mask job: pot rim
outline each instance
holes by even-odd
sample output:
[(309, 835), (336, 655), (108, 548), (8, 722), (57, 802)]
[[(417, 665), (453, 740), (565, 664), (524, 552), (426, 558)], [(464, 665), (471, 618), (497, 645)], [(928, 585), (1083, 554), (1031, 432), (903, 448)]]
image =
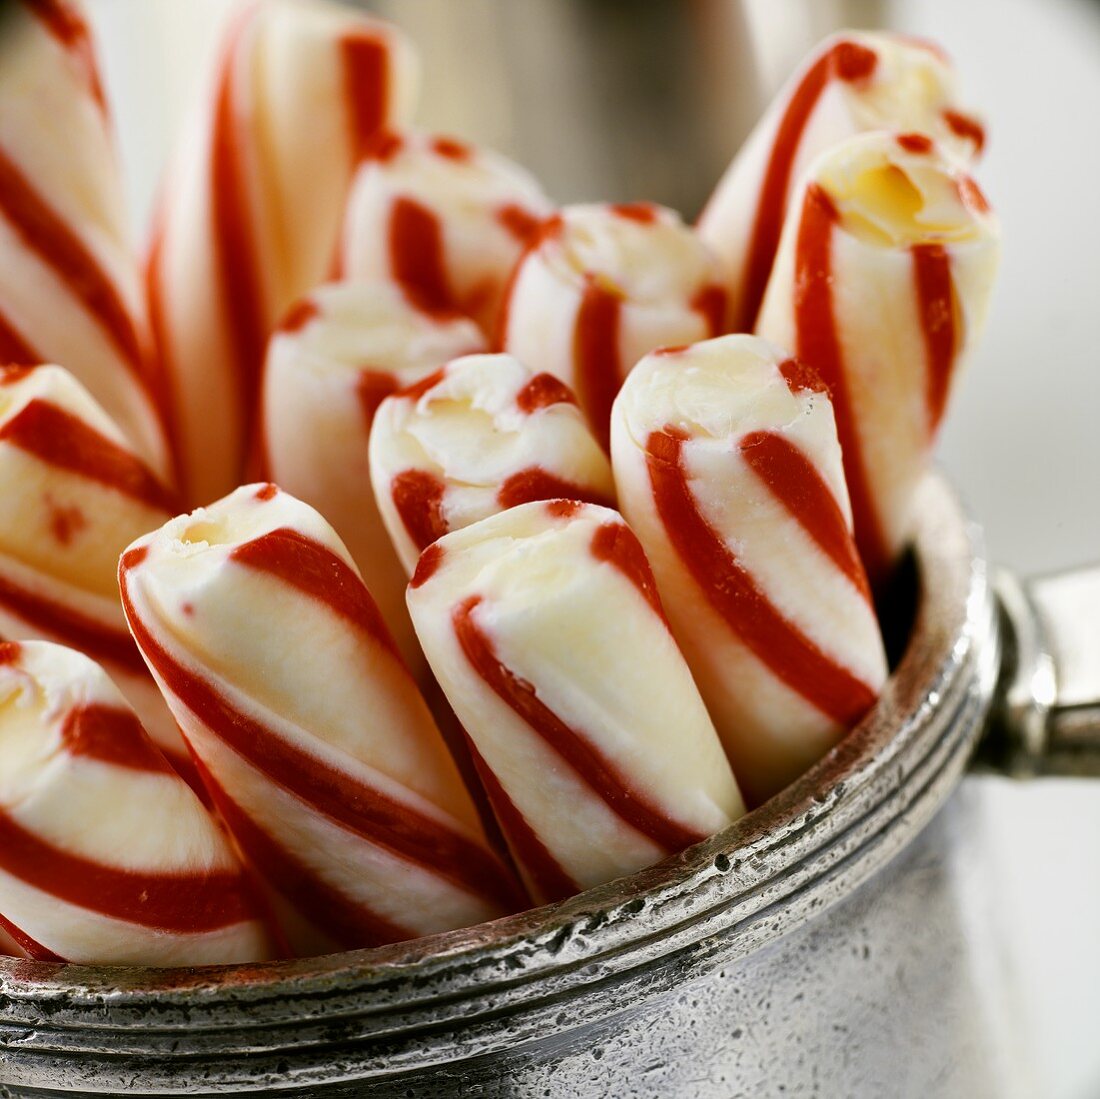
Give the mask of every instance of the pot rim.
[(461, 1020), (561, 998), (666, 958), (682, 980), (685, 950), (700, 965), (719, 964), (757, 949), (847, 894), (911, 840), (945, 800), (961, 776), (992, 701), (999, 660), (999, 639), (978, 528), (969, 523), (944, 479), (932, 474), (920, 489), (915, 555), (920, 591), (916, 618), (907, 646), (876, 707), (859, 726), (801, 779), (729, 828), (650, 869), (556, 903), (479, 925), (393, 945), (293, 961), (184, 969), (88, 966), (0, 959), (0, 1026), (46, 1023), (46, 1030), (136, 1028), (132, 1043), (140, 1050), (157, 1031), (248, 1030), (351, 1015), (388, 1034), (447, 1018)]

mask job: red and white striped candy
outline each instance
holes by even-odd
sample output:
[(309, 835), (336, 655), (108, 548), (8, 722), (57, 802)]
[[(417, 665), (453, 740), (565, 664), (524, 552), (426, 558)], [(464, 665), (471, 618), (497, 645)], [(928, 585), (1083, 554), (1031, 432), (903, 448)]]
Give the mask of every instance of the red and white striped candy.
[(535, 371), (557, 374), (575, 390), (599, 440), (606, 450), (611, 406), (625, 375), (642, 356), (658, 346), (689, 343), (725, 332), (725, 297), (717, 261), (693, 230), (683, 224), (675, 212), (655, 205), (639, 203), (626, 205), (596, 204), (567, 207), (543, 226), (537, 242), (522, 259), (514, 274), (502, 325), (502, 346)]
[(884, 581), (912, 532), (914, 492), (922, 476), (956, 378), (979, 337), (995, 279), (999, 255), (999, 226), (983, 195), (960, 162), (944, 153), (923, 135), (877, 133), (849, 139), (815, 161), (800, 186), (786, 226), (758, 324), (758, 333), (791, 350), (821, 375), (833, 399), (859, 548), (873, 585)]
[(381, 137), (357, 172), (348, 200), (342, 239), (342, 271), (348, 278), (395, 281), (415, 304), (432, 312), (459, 312), (474, 318), (489, 336), (496, 333), (501, 302), (509, 275), (537, 226), (553, 209), (534, 177), (501, 155), (445, 137), (415, 132), (396, 132)]
[(76, 375), (126, 433), (132, 444), (160, 475), (167, 473), (167, 448), (152, 393), (151, 358), (137, 259), (127, 233), (119, 166), (91, 39), (79, 7), (70, 0), (20, 0), (4, 5), (0, 30), (0, 363), (61, 362)]
[(160, 754), (103, 670), (76, 651), (44, 642), (0, 643), (0, 927), (14, 953), (39, 960), (60, 960), (88, 964), (198, 965), (256, 961), (269, 956), (270, 947), (239, 863), (219, 825)]
[(643, 868), (723, 828), (744, 812), (738, 787), (690, 673), (667, 627), (645, 553), (618, 513), (596, 505), (560, 500), (520, 505), (443, 537), (423, 553), (409, 589), (409, 606), (426, 654), (469, 738), (474, 759), (502, 829), (533, 896), (545, 902)]
[(531, 501), (564, 498), (613, 505), (615, 493), (609, 460), (596, 442), (569, 388), (553, 374), (534, 374), (509, 354), (470, 355), (453, 361), (414, 386), (382, 401), (369, 440), (371, 478), (378, 507), (406, 571), (411, 574), (423, 549), (443, 535), (513, 506)]
[(134, 544), (121, 558), (120, 584), (130, 627), (200, 763), (211, 797), (243, 854), (271, 890), (274, 909), (293, 948), (302, 955), (395, 941), (487, 920), (523, 906), (523, 899), (481, 834), (476, 812), (425, 706), (354, 566), (333, 530), (313, 509), (271, 485), (251, 485), (190, 516), (181, 516)]
[(774, 346), (757, 337), (734, 335), (648, 356), (632, 372), (616, 401), (612, 422), (612, 459), (623, 509), (649, 555), (673, 627), (750, 804), (762, 803), (813, 764), (872, 707), (887, 675), (885, 654), (866, 578), (855, 547), (841, 457), (831, 405), (818, 377)]
[(176, 509), (174, 497), (135, 455), (116, 426), (73, 377), (57, 366), (0, 368), (0, 640), (51, 640), (79, 650), (102, 665), (136, 710), (149, 734), (188, 780), (197, 779), (179, 731), (128, 632), (118, 596), (116, 576), (119, 553), (135, 538), (165, 522)]
[(380, 130), (403, 121), (411, 111), (417, 68), (409, 45), (395, 29), (339, 5), (312, 0), (270, 0), (248, 6), (230, 27), (207, 100), (167, 176), (152, 240), (148, 276), (152, 318), (168, 381), (166, 398), (187, 497), (197, 502), (208, 502), (238, 484), (249, 440), (266, 338), (285, 310), (331, 272), (345, 193), (359, 158)]
[(383, 398), (421, 380), (451, 358), (484, 348), (484, 338), (474, 323), (466, 318), (432, 316), (414, 307), (394, 284), (350, 282), (322, 285), (291, 310), (271, 340), (266, 357), (261, 409), (266, 475), (322, 513), (335, 529), (351, 554), (410, 667), (420, 676), (424, 664), (405, 604), (406, 573), (397, 557), (371, 492), (368, 440), (377, 409)]
[(962, 156), (973, 157), (981, 152), (985, 134), (980, 122), (959, 108), (953, 68), (945, 54), (933, 43), (896, 33), (846, 31), (826, 39), (814, 50), (776, 98), (727, 169), (699, 220), (699, 233), (721, 259), (729, 288), (734, 331), (752, 331), (775, 257), (784, 220), (798, 181), (814, 158), (834, 144), (856, 134), (879, 129), (926, 132)]

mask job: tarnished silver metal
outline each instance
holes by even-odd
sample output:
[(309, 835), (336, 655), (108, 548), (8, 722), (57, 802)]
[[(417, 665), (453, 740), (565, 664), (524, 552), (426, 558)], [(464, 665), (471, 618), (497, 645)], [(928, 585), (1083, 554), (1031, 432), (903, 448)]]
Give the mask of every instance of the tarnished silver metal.
[(1022, 582), (1010, 573), (998, 573), (994, 583), (1001, 610), (1004, 660), (992, 732), (983, 745), (981, 760), (1016, 775), (1071, 775), (1100, 777), (1100, 567), (1092, 566)]
[[(803, 779), (737, 825), (656, 868), (554, 905), (478, 927), (397, 946), (294, 962), (188, 971), (64, 967), (12, 961), (0, 962), (0, 1078), (6, 1095), (397, 1095), (723, 1096), (820, 1090), (822, 1094), (1013, 1094), (1020, 1086), (1008, 1041), (1004, 1058), (994, 1057), (971, 963), (950, 965), (952, 949), (961, 959), (967, 937), (944, 845), (926, 839), (886, 867), (927, 825), (957, 785), (991, 710), (1000, 661), (999, 630), (978, 536), (941, 480), (924, 485), (916, 553), (919, 599), (907, 649), (874, 713)], [(911, 969), (923, 952), (937, 963)]]

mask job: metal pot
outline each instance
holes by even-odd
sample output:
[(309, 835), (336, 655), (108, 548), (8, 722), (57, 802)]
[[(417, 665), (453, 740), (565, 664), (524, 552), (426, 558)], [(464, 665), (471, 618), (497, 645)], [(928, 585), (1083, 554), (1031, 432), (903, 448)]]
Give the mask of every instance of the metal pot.
[(1099, 774), (1100, 570), (1022, 586), (1005, 576), (991, 592), (979, 536), (941, 479), (924, 484), (915, 554), (916, 611), (904, 653), (876, 710), (810, 773), (739, 824), (657, 867), (557, 904), (473, 928), (395, 946), (294, 962), (176, 971), (0, 962), (0, 1095), (56, 1094), (406, 1096), (470, 1094), (512, 1096), (721, 1096), (769, 1094), (1030, 1095), (996, 982), (997, 967), (977, 956), (993, 947), (972, 925), (980, 919), (980, 859), (966, 855), (972, 828), (965, 797), (948, 800), (978, 749), (986, 767)]

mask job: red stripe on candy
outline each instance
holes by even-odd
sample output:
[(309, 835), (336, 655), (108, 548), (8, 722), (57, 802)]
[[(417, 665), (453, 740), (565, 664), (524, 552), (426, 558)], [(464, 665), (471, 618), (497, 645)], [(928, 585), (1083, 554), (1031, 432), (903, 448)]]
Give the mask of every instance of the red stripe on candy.
[(942, 113), (944, 120), (955, 135), (971, 141), (974, 145), (976, 153), (981, 153), (984, 148), (986, 137), (984, 127), (973, 117), (952, 109), (945, 109)]
[(207, 768), (202, 767), (202, 777), (216, 809), (256, 874), (272, 889), (279, 894), (312, 925), (342, 949), (354, 949), (402, 941), (414, 937), (416, 933), (393, 923), (331, 886), (312, 868), (301, 861), (248, 815), (213, 777)]
[(6, 423), (0, 424), (0, 439), (59, 469), (96, 482), (148, 507), (162, 511), (167, 518), (177, 510), (175, 498), (134, 455), (67, 411), (44, 400), (36, 399), (31, 401)]
[(400, 391), (402, 397), (416, 401), (425, 395), (446, 376), (446, 365), (438, 368), (424, 377)]
[(847, 727), (854, 725), (875, 702), (874, 691), (831, 658), (778, 611), (721, 537), (704, 518), (690, 490), (681, 455), (685, 439), (672, 428), (652, 433), (647, 442), (647, 461), (655, 502), (670, 541), (708, 601), (741, 641), (783, 683), (837, 723)]
[(575, 406), (577, 402), (574, 394), (564, 381), (549, 373), (540, 373), (531, 378), (516, 395), (516, 403), (519, 409), (527, 414), (558, 404), (567, 403)]
[(130, 634), (123, 630), (112, 629), (41, 595), (27, 591), (0, 574), (0, 607), (25, 623), (34, 634), (54, 639), (78, 650), (98, 662), (115, 666), (129, 674), (146, 675), (145, 666)]
[(632, 530), (623, 523), (612, 522), (601, 525), (592, 539), (591, 550), (597, 560), (612, 564), (634, 585), (660, 619), (667, 624), (654, 576), (643, 548)]
[(332, 768), (312, 754), (281, 738), (277, 732), (238, 709), (207, 679), (178, 662), (155, 638), (137, 613), (129, 593), (129, 574), (140, 557), (134, 557), (124, 553), (120, 570), (121, 597), (131, 629), (145, 656), (171, 691), (214, 735), (264, 775), (324, 815), (360, 837), (430, 871), (475, 894), (491, 898), (509, 911), (516, 900), (514, 887), (498, 861), (481, 845), (353, 776)]
[(397, 649), (370, 593), (353, 567), (325, 546), (289, 528), (282, 528), (264, 534), (233, 549), (230, 555), (232, 561), (273, 576), (290, 587), (321, 603), (338, 616), (385, 648), (400, 662)]
[(559, 498), (546, 501), (546, 512), (555, 519), (570, 519), (574, 516), (585, 506), (583, 502), (573, 499), (563, 499)]
[(740, 443), (741, 456), (752, 471), (854, 586), (870, 601), (870, 593), (865, 571), (843, 513), (829, 487), (816, 467), (799, 448), (784, 437), (774, 432), (758, 431), (743, 437)]
[(166, 308), (167, 297), (163, 270), (165, 231), (165, 208), (162, 201), (155, 208), (145, 271), (145, 289), (148, 306), (150, 329), (157, 356), (158, 369), (153, 378), (153, 393), (168, 446), (174, 480), (185, 500), (190, 497), (187, 474), (183, 457), (183, 443), (177, 415), (175, 388), (176, 365), (173, 359)]
[(100, 703), (89, 703), (72, 709), (66, 716), (61, 731), (62, 741), (70, 755), (88, 758), (145, 773), (173, 773), (166, 759), (148, 736), (136, 715), (130, 710)]
[(183, 933), (198, 933), (218, 930), (253, 918), (239, 871), (182, 872), (178, 874), (138, 871), (116, 868), (64, 851), (38, 837), (0, 810), (0, 868), (34, 888), (71, 904), (116, 919), (155, 929)]
[(635, 203), (625, 203), (611, 204), (610, 209), (614, 214), (624, 219), (633, 221), (643, 224), (652, 224), (656, 222), (658, 215), (657, 209), (652, 203), (637, 202)]
[(311, 320), (320, 315), (320, 308), (313, 299), (304, 298), (292, 305), (283, 318), (278, 327), (278, 331), (285, 334), (296, 333), (305, 327)]
[(577, 392), (597, 440), (605, 451), (609, 450), (610, 419), (612, 406), (621, 384), (622, 367), (619, 343), (620, 337), (621, 299), (590, 279), (583, 294), (576, 319), (573, 346), (574, 367)]
[(447, 137), (435, 137), (430, 143), (432, 150), (439, 156), (458, 162), (464, 162), (470, 160), (473, 152), (469, 146), (455, 139)]
[(779, 123), (759, 193), (746, 260), (742, 300), (736, 305), (740, 311), (733, 330), (748, 332), (753, 330), (775, 255), (784, 218), (794, 165), (802, 136), (824, 91), (834, 79), (852, 83), (868, 79), (877, 65), (877, 57), (873, 50), (852, 41), (843, 41), (834, 45), (809, 68), (794, 91)]
[(479, 779), (484, 788), (492, 809), (513, 853), (538, 895), (535, 899), (540, 903), (547, 903), (566, 898), (581, 891), (581, 886), (564, 870), (514, 803), (492, 769), (486, 762), (467, 733), (466, 742)]
[(505, 205), (497, 211), (496, 216), (501, 225), (520, 243), (526, 244), (533, 239), (541, 224), (542, 219), (538, 216), (529, 212), (515, 203)]
[(930, 137), (921, 133), (904, 133), (897, 136), (896, 140), (899, 146), (908, 152), (920, 155), (926, 155), (932, 152), (934, 146)]
[(643, 794), (633, 788), (628, 780), (608, 758), (581, 733), (569, 726), (541, 701), (534, 685), (519, 677), (500, 661), (490, 638), (475, 621), (474, 612), (482, 601), (480, 596), (472, 596), (455, 609), (452, 619), (457, 639), (473, 670), (525, 723), (573, 769), (576, 773), (622, 820), (668, 852), (677, 852), (705, 837), (667, 816), (660, 808), (649, 803)]
[(420, 552), (449, 532), (449, 527), (443, 512), (444, 482), (427, 471), (411, 469), (400, 472), (393, 479), (391, 485), (391, 496), (404, 528)]
[(388, 110), (389, 56), (385, 43), (373, 37), (350, 34), (341, 38), (338, 43), (343, 71), (345, 99), (353, 164), (368, 152), (385, 123)]
[(940, 243), (915, 244), (912, 249), (913, 266), (919, 312), (926, 357), (926, 402), (930, 434), (937, 432), (944, 413), (957, 351), (954, 290), (949, 255)]
[(248, 25), (248, 15), (256, 9), (250, 8), (229, 38), (218, 78), (210, 156), (212, 224), (215, 257), (224, 299), (222, 318), (228, 333), (246, 437), (250, 434), (252, 410), (257, 392), (267, 332), (261, 264), (252, 219), (252, 208), (237, 112), (246, 110), (248, 104), (239, 104), (234, 69), (241, 37)]
[(506, 509), (530, 502), (560, 498), (577, 500), (613, 508), (614, 503), (590, 488), (566, 480), (538, 467), (530, 467), (513, 474), (504, 480), (497, 493), (497, 500), (501, 507)]
[(456, 308), (446, 270), (442, 227), (436, 214), (413, 199), (399, 196), (393, 203), (389, 225), (388, 238), (391, 270), (395, 279), (411, 304), (425, 312), (436, 314), (454, 313)]
[(868, 574), (874, 584), (883, 580), (889, 572), (892, 562), (875, 505), (847, 381), (842, 352), (833, 309), (832, 235), (837, 213), (827, 194), (818, 185), (811, 185), (807, 191), (798, 230), (793, 297), (797, 355), (818, 372), (831, 395), (853, 513), (855, 537)]
[(794, 394), (804, 392), (823, 393), (828, 392), (825, 385), (817, 371), (796, 359), (790, 358), (778, 363), (778, 369), (786, 381), (789, 389)]
[(0, 364), (18, 364), (22, 365), (35, 364), (41, 361), (41, 357), (35, 350), (14, 327), (0, 310)]
[(92, 96), (100, 110), (106, 115), (107, 107), (89, 28), (74, 5), (61, 0), (23, 0), (24, 4), (40, 21), (61, 46), (71, 54), (78, 67), (82, 70)]
[(442, 564), (446, 553), (437, 542), (430, 545), (422, 552), (410, 582), (410, 587), (415, 589), (420, 587), (434, 575)]
[(378, 409), (383, 400), (398, 391), (398, 383), (394, 375), (383, 371), (368, 369), (362, 369), (359, 374), (356, 384), (356, 394), (365, 426), (369, 432)]
[(62, 963), (66, 960), (38, 942), (28, 935), (0, 913), (0, 930), (4, 931), (24, 952), (30, 960)]
[(702, 316), (707, 329), (706, 336), (712, 338), (720, 335), (724, 332), (728, 298), (725, 287), (713, 284), (703, 286), (691, 300), (691, 308)]
[(28, 250), (36, 254), (95, 319), (119, 353), (133, 376), (144, 385), (143, 357), (135, 325), (114, 284), (91, 253), (65, 222), (46, 202), (8, 156), (0, 148), (0, 211)]

